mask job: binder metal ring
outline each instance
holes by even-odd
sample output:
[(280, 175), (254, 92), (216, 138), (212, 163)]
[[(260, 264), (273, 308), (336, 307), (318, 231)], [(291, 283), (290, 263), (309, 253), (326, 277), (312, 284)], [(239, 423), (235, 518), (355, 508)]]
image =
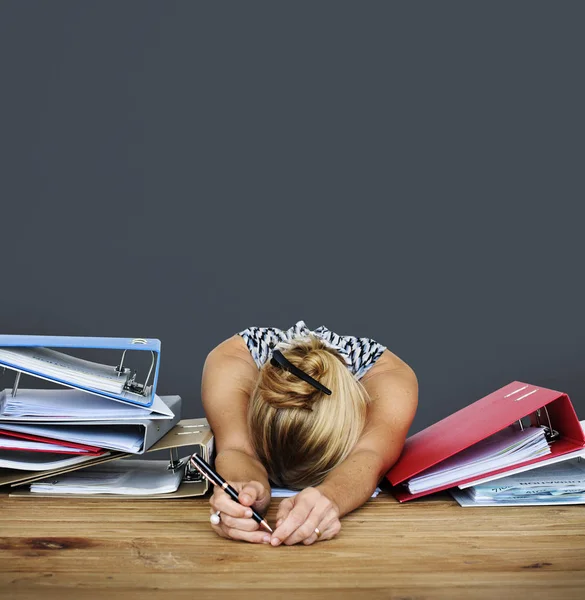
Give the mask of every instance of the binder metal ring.
[[(559, 432), (552, 427), (551, 418), (545, 405), (541, 408), (545, 412), (548, 426), (541, 424), (541, 409), (539, 408), (534, 412), (536, 424), (544, 430), (546, 439), (550, 443), (551, 443), (558, 439), (560, 436)], [(521, 418), (517, 422), (521, 431), (525, 430)]]
[[(125, 386), (126, 389), (147, 396), (148, 383), (155, 366), (156, 356), (154, 351), (151, 351), (152, 359), (150, 367), (144, 384), (135, 383), (135, 374), (128, 381)], [(116, 367), (116, 371), (119, 375), (123, 374), (127, 369), (123, 367), (127, 350), (124, 350), (121, 359), (120, 364)], [(147, 341), (142, 339), (137, 339), (132, 341), (132, 343), (147, 343)]]

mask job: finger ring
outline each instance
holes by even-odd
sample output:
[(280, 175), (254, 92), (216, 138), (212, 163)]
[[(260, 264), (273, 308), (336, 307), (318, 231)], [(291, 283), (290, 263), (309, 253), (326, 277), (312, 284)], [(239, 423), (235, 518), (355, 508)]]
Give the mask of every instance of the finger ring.
[(315, 528), (314, 532), (316, 533), (318, 539), (319, 537), (320, 539), (321, 535), (322, 535), (320, 530), (318, 529), (320, 528)]
[(221, 519), (220, 514), (221, 514), (220, 511), (217, 511), (217, 512), (211, 515), (210, 518), (210, 522), (215, 525), (217, 525), (219, 524)]

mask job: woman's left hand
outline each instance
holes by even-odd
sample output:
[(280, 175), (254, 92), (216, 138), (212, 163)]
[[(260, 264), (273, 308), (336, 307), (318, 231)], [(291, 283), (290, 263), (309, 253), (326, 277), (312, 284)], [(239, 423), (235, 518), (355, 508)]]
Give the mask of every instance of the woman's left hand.
[(306, 545), (333, 538), (341, 530), (338, 506), (317, 488), (309, 487), (292, 497), (284, 499), (280, 504), (277, 513), (276, 528), (271, 537), (271, 544), (276, 547), (282, 543), (286, 545), (293, 545), (301, 542)]

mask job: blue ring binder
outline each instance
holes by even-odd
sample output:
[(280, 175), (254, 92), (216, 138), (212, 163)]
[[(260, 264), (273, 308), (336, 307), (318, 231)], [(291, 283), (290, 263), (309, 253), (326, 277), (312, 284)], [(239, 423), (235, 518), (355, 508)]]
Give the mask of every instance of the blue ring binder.
[[(4, 335), (0, 335), (0, 366), (13, 370), (17, 373), (12, 393), (16, 395), (20, 379), (20, 374), (24, 373), (63, 385), (113, 399), (143, 407), (150, 407), (154, 401), (159, 373), (161, 343), (159, 339), (136, 338), (120, 338), (64, 336)], [(24, 363), (19, 364), (18, 350), (29, 349), (31, 355), (35, 348), (63, 355), (63, 349), (97, 349), (122, 350), (122, 356), (119, 365), (111, 368), (114, 372), (118, 369), (120, 374), (128, 370), (128, 379), (121, 393), (118, 393), (81, 384), (77, 381), (71, 381), (42, 370), (42, 360), (37, 360), (36, 368), (27, 367)], [(130, 376), (129, 369), (122, 367), (127, 350), (148, 351), (152, 353), (152, 362), (144, 383), (137, 383), (135, 374)], [(1, 354), (3, 350), (17, 350), (16, 355), (8, 353), (8, 357)], [(151, 376), (153, 377), (152, 385), (148, 386)], [(24, 352), (25, 359), (28, 352)]]

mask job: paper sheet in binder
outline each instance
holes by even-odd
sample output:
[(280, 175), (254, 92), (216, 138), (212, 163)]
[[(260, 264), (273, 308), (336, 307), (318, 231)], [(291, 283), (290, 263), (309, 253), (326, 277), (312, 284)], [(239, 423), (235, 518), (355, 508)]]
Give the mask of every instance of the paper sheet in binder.
[(585, 503), (585, 460), (580, 457), (567, 461), (546, 466), (501, 478), (497, 480), (469, 487), (463, 490), (459, 489), (450, 490), (454, 498), (463, 506), (509, 506), (575, 504)]
[(444, 461), (437, 466), (428, 470), (422, 475), (411, 478), (407, 483), (408, 491), (414, 494), (459, 481), (466, 478), (478, 475), (503, 467), (517, 464), (530, 459), (550, 454), (551, 450), (545, 436), (545, 432), (542, 428), (532, 427), (520, 431), (510, 427), (495, 434), (453, 457)]
[(116, 402), (84, 391), (72, 389), (24, 389), (20, 388), (17, 394), (12, 395), (12, 390), (7, 389), (0, 392), (0, 421), (40, 421), (44, 422), (59, 421), (105, 420), (110, 419), (123, 420), (140, 419), (171, 419), (174, 415), (172, 411), (159, 396), (155, 395), (152, 405), (148, 408)]
[[(528, 471), (535, 469), (539, 469), (546, 466), (573, 460), (579, 458), (585, 459), (585, 448), (581, 447), (580, 449), (563, 454), (554, 454), (552, 451), (550, 456), (538, 463), (520, 466), (510, 469), (503, 473), (486, 477), (481, 477), (460, 485), (459, 488), (462, 489), (492, 481), (496, 481), (505, 477)], [(585, 434), (585, 420), (581, 420), (580, 425)], [(551, 450), (555, 447), (553, 443)]]
[[(294, 496), (299, 493), (299, 491), (290, 489), (289, 488), (273, 487), (271, 490), (271, 497), (276, 498), (283, 498), (290, 497)], [(378, 486), (372, 494), (371, 498), (376, 498), (379, 494), (381, 490)]]
[(173, 471), (168, 469), (169, 461), (161, 460), (124, 460), (88, 467), (84, 470), (67, 473), (45, 480), (31, 484), (30, 489), (31, 493), (88, 495), (105, 494), (133, 496), (137, 495), (141, 496), (170, 493), (174, 492), (178, 489), (182, 479), (184, 470)]
[(0, 361), (16, 366), (27, 372), (39, 373), (51, 379), (62, 380), (78, 386), (96, 389), (116, 394), (121, 394), (130, 376), (128, 372), (118, 373), (115, 367), (104, 365), (79, 358), (48, 348), (37, 347), (27, 348), (0, 348)]

